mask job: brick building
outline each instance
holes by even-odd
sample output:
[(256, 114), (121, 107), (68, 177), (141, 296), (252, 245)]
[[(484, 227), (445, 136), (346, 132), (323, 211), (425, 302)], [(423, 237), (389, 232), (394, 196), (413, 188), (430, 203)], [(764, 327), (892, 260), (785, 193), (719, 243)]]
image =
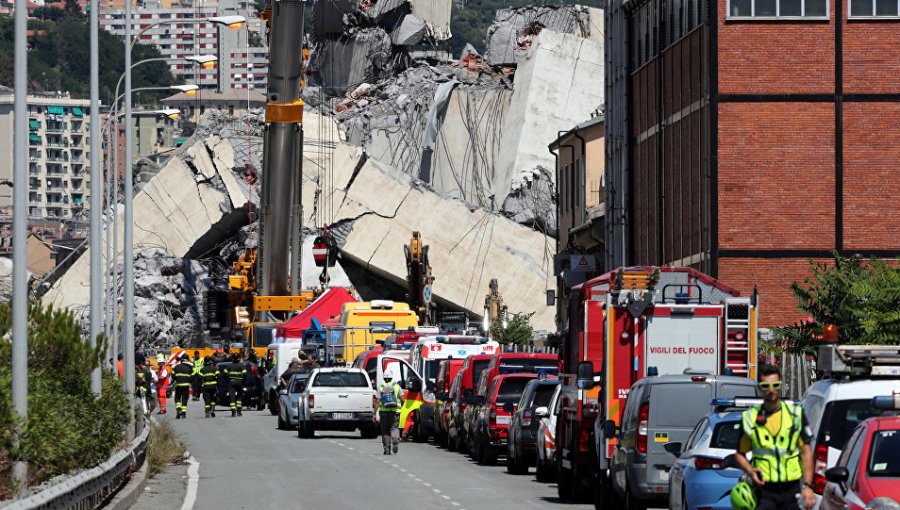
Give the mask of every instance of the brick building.
[(611, 4), (607, 14), (607, 265), (666, 264), (693, 266), (749, 293), (757, 284), (763, 301), (762, 325), (786, 324), (798, 318), (788, 284), (808, 275), (806, 258), (827, 260), (832, 252), (883, 257), (900, 256), (900, 177), (900, 29), (898, 3), (868, 0), (717, 0), (708, 2), (647, 0)]

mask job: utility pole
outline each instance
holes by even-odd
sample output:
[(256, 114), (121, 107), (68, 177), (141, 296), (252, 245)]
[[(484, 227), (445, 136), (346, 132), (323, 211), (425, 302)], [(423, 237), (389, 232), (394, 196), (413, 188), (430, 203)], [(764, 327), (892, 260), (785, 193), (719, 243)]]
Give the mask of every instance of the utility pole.
[[(103, 249), (101, 234), (101, 218), (103, 201), (101, 197), (101, 174), (99, 84), (99, 9), (98, 0), (90, 0), (90, 105), (91, 109), (90, 146), (91, 181), (90, 220), (90, 332), (89, 344), (95, 348), (105, 316), (101, 309), (102, 301), (102, 273), (101, 254)], [(90, 379), (92, 392), (99, 397), (101, 390), (101, 363), (91, 371)]]
[(28, 415), (28, 405), (27, 352), (28, 348), (27, 279), (27, 233), (26, 170), (27, 158), (25, 138), (29, 130), (26, 123), (27, 109), (27, 49), (26, 45), (27, 15), (27, 0), (16, 0), (14, 24), (14, 166), (13, 189), (13, 281), (12, 310), (12, 378), (11, 385), (13, 409), (18, 420), (13, 436), (14, 446), (20, 451), (13, 463), (12, 480), (17, 496), (24, 496), (28, 487), (28, 467), (21, 452), (21, 440)]
[[(123, 254), (124, 272), (123, 276), (124, 294), (124, 319), (123, 323), (124, 335), (124, 367), (123, 374), (126, 391), (129, 396), (134, 395), (135, 389), (135, 377), (134, 312), (133, 308), (134, 302), (133, 209), (133, 193), (132, 140), (131, 130), (132, 118), (132, 84), (131, 80), (132, 18), (131, 0), (125, 0), (125, 36), (124, 40), (125, 58), (125, 92), (124, 101), (125, 109), (124, 188), (124, 225)], [(130, 421), (135, 414), (129, 409)], [(129, 437), (134, 429), (130, 428)]]

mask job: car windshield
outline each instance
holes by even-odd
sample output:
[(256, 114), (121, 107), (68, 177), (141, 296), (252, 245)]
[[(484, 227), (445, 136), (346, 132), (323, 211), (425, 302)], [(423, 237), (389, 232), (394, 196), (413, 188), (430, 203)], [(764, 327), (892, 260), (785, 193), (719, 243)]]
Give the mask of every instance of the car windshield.
[(501, 405), (510, 402), (517, 403), (521, 397), (526, 385), (531, 380), (527, 378), (511, 378), (503, 381), (499, 389), (496, 403)]
[(536, 388), (531, 406), (532, 408), (536, 408), (549, 405), (553, 395), (556, 389), (556, 385), (552, 384), (538, 384)]
[(309, 377), (296, 377), (292, 380), (292, 384), (290, 392), (293, 393), (300, 393), (304, 391)]
[(324, 372), (317, 375), (313, 382), (314, 387), (328, 386), (335, 387), (369, 387), (364, 374), (357, 372)]
[(868, 469), (868, 475), (872, 477), (879, 477), (900, 478), (900, 430), (887, 430), (876, 432), (873, 436)]
[(872, 408), (870, 398), (862, 399), (840, 400), (828, 403), (823, 414), (823, 422), (818, 434), (817, 440), (832, 448), (843, 449), (855, 428), (867, 418), (880, 415), (882, 411)]
[(716, 424), (710, 443), (710, 448), (726, 449), (731, 450), (737, 450), (742, 433), (741, 421), (729, 421)]

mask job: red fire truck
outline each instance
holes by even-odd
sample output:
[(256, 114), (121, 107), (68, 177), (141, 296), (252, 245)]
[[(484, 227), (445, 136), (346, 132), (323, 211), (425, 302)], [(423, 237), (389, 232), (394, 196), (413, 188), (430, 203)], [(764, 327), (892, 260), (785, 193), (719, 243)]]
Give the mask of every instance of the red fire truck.
[(608, 466), (615, 444), (615, 435), (631, 385), (649, 374), (680, 374), (687, 370), (755, 377), (758, 301), (756, 291), (749, 297), (740, 297), (738, 290), (690, 268), (630, 267), (615, 270), (573, 288), (569, 308), (569, 330), (561, 341), (562, 407), (557, 421), (558, 485), (559, 496), (564, 499), (585, 498), (596, 492), (598, 503), (606, 497)]

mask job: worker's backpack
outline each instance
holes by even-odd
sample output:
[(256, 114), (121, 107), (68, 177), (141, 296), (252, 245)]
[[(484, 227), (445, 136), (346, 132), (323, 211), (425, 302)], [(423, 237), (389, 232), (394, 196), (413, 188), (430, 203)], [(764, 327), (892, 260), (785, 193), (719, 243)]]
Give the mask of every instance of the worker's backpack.
[(382, 385), (380, 398), (380, 402), (382, 407), (390, 408), (394, 408), (399, 407), (399, 403), (397, 397), (396, 392), (392, 383)]

